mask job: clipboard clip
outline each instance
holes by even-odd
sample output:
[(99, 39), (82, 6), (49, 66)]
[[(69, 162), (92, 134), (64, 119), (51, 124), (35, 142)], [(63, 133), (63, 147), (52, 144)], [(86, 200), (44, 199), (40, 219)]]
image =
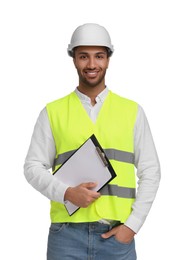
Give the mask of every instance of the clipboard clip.
[(107, 166), (109, 165), (107, 159), (106, 161), (105, 155), (97, 145), (96, 150), (102, 161), (105, 167), (109, 167)]

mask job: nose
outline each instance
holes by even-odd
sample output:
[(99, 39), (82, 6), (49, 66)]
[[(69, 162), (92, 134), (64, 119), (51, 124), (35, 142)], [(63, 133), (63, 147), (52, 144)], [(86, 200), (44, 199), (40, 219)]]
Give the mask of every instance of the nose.
[(88, 60), (87, 68), (91, 69), (95, 69), (96, 67), (95, 61), (94, 57), (90, 57)]

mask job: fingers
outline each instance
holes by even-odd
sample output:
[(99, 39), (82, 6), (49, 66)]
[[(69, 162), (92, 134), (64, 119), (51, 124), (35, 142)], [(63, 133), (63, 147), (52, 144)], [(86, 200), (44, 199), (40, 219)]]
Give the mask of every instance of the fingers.
[(97, 185), (97, 183), (96, 182), (89, 182), (85, 183), (83, 183), (80, 185), (86, 188), (89, 189), (95, 188)]
[(112, 236), (116, 234), (114, 233), (116, 233), (114, 229), (111, 229), (111, 230), (101, 235), (102, 237), (102, 238), (106, 239), (111, 237)]
[(100, 197), (100, 193), (93, 190), (91, 189), (94, 188), (97, 186), (97, 183), (93, 182), (87, 182), (89, 183), (84, 183), (80, 185), (82, 188), (83, 191), (84, 189), (84, 195), (85, 195), (83, 207), (87, 207), (97, 199)]
[(97, 185), (97, 183), (95, 182), (90, 182), (86, 183), (83, 183), (82, 185), (83, 187), (88, 189), (90, 192), (88, 193), (90, 197), (96, 199), (100, 197), (100, 193), (92, 190), (93, 187), (94, 189)]
[(135, 232), (129, 228), (124, 225), (120, 225), (118, 226), (113, 228), (109, 231), (101, 235), (102, 237), (102, 238), (106, 239), (112, 237), (110, 236), (115, 236), (116, 240), (120, 242), (121, 243), (126, 243), (126, 244), (131, 242), (132, 241), (134, 236), (135, 236)]
[(88, 196), (89, 194), (92, 198), (96, 198), (95, 199), (100, 197), (100, 193), (96, 191), (93, 190), (93, 187), (94, 189), (97, 185), (97, 183), (93, 182), (89, 182), (87, 183), (83, 183), (80, 185), (79, 186), (83, 187), (81, 188), (86, 188), (88, 191)]
[(100, 197), (100, 193), (96, 191), (93, 190), (93, 187), (94, 189), (97, 185), (97, 183), (91, 182), (87, 182), (89, 183), (85, 183), (81, 184), (82, 188), (85, 188), (87, 193), (85, 194), (89, 196), (87, 197), (91, 197), (92, 201), (94, 199), (96, 199)]

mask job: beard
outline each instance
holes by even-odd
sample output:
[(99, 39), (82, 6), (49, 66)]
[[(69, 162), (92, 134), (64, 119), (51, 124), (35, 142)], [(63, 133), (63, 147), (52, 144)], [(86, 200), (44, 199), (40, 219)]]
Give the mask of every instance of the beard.
[[(90, 88), (88, 87), (94, 88), (98, 86), (103, 82), (104, 82), (105, 77), (106, 73), (106, 71), (105, 69), (101, 75), (100, 75), (95, 79), (89, 79), (86, 77), (77, 69), (77, 71), (79, 78), (79, 83), (83, 85), (84, 86)], [(92, 69), (91, 71), (93, 71)]]

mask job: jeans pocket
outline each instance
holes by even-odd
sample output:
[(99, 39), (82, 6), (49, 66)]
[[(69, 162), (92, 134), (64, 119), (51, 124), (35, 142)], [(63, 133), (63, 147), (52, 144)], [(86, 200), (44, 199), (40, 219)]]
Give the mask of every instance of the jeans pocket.
[(50, 228), (50, 232), (54, 233), (58, 233), (59, 232), (63, 229), (66, 224), (64, 223), (51, 223)]
[(127, 243), (117, 240), (115, 236), (113, 236), (114, 241), (119, 244), (122, 245), (127, 246), (132, 245), (130, 244), (134, 241), (132, 239), (131, 241)]

